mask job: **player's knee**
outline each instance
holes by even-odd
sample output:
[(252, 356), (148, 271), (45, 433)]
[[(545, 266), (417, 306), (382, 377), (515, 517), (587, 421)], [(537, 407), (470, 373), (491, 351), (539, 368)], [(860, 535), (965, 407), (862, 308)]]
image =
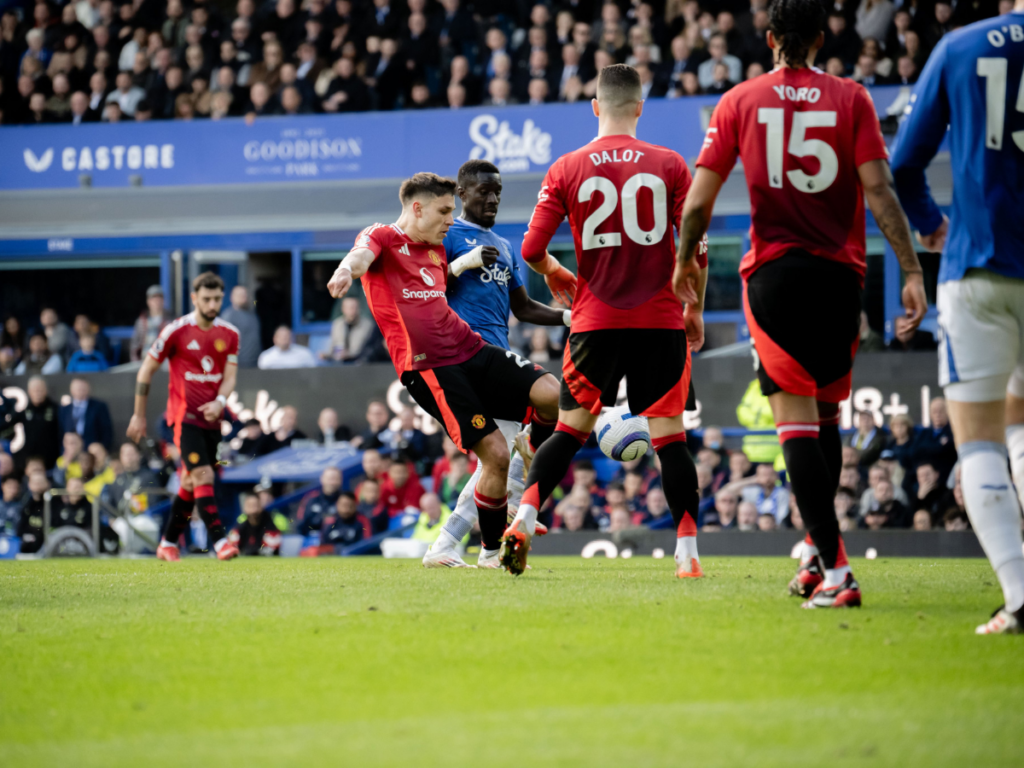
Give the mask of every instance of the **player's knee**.
[(541, 415), (548, 418), (555, 418), (558, 414), (558, 405), (560, 390), (560, 382), (552, 375), (545, 375), (536, 381), (531, 389), (531, 402)]
[(486, 468), (501, 473), (507, 473), (510, 460), (508, 448), (504, 438), (499, 430), (495, 430), (480, 441), (474, 449)]
[(187, 492), (193, 492), (195, 484), (192, 474), (188, 472), (183, 472), (180, 481), (180, 488)]
[(189, 474), (194, 487), (200, 485), (212, 485), (214, 479), (212, 467), (207, 466), (193, 468)]

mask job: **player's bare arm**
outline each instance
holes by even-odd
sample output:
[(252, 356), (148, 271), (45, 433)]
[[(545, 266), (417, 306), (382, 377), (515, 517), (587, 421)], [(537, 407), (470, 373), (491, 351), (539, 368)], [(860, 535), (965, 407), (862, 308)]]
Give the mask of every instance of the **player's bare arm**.
[(907, 316), (897, 323), (896, 334), (901, 341), (906, 341), (914, 335), (927, 310), (927, 303), (923, 283), (923, 271), (912, 243), (909, 223), (898, 201), (891, 172), (887, 161), (879, 159), (864, 163), (857, 168), (865, 192), (867, 203), (879, 227), (894, 250), (905, 277), (902, 299)]
[(548, 326), (569, 325), (570, 315), (570, 310), (560, 310), (552, 308), (530, 298), (525, 287), (521, 286), (510, 293), (510, 306), (512, 313), (519, 321), (539, 325)]
[(210, 422), (219, 421), (226, 407), (227, 399), (234, 390), (236, 385), (238, 368), (237, 363), (228, 361), (225, 365), (223, 377), (217, 396), (214, 400), (199, 406), (198, 411), (203, 414), (206, 421)]
[[(674, 292), (688, 307), (692, 305), (703, 308), (703, 289), (698, 293), (702, 271), (696, 259), (699, 247), (706, 247), (706, 233), (717, 196), (724, 181), (718, 173), (701, 166), (697, 170), (685, 200), (680, 226), (680, 239), (672, 284)], [(703, 278), (706, 287), (706, 273)]]
[(147, 425), (146, 420), (146, 409), (150, 387), (153, 375), (159, 367), (160, 363), (147, 354), (137, 375), (134, 405), (134, 412), (132, 416), (126, 433), (129, 439), (138, 443), (146, 434)]
[[(697, 301), (693, 303), (687, 303), (684, 309), (684, 320), (688, 342), (692, 351), (697, 352), (702, 348), (704, 341), (704, 323), (703, 318), (704, 302), (708, 277), (708, 267), (704, 266), (698, 273), (696, 287)], [(699, 247), (706, 248), (706, 235)]]
[(363, 276), (369, 268), (375, 258), (373, 252), (366, 248), (359, 248), (348, 253), (340, 263), (327, 285), (330, 295), (335, 299), (344, 297), (350, 289), (354, 280)]

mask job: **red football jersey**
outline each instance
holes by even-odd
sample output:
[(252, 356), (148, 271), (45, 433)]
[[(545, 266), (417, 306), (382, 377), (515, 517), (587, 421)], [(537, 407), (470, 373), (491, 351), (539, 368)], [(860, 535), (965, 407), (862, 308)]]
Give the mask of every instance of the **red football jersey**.
[(461, 363), (475, 355), (486, 343), (449, 307), (446, 298), (447, 263), (444, 246), (414, 241), (396, 225), (373, 224), (356, 237), (355, 248), (368, 248), (376, 257), (361, 279), (369, 308), (384, 336), (388, 350), (399, 376), (406, 371), (429, 369)]
[(795, 247), (848, 265), (863, 276), (866, 270), (864, 195), (857, 168), (865, 162), (889, 157), (874, 106), (864, 86), (847, 79), (840, 79), (816, 69), (780, 68), (730, 89), (716, 105), (698, 162), (726, 179), (740, 155), (751, 199), (751, 250), (742, 260), (739, 271), (745, 279), (759, 266)]
[(198, 411), (199, 407), (216, 399), (227, 363), (237, 363), (239, 344), (239, 332), (236, 327), (217, 317), (210, 328), (204, 331), (197, 326), (195, 311), (180, 318), (166, 326), (149, 350), (149, 355), (159, 362), (170, 359), (170, 370), (167, 415), (168, 425), (190, 424), (205, 429), (220, 429), (220, 421), (210, 422)]
[[(556, 160), (547, 173), (521, 249), (526, 261), (540, 261), (553, 234), (567, 215), (573, 235), (578, 267), (578, 287), (572, 310), (572, 332), (614, 328), (684, 328), (682, 305), (670, 286), (676, 258), (675, 237), (691, 176), (683, 158), (674, 151), (624, 135), (602, 137)], [(701, 266), (706, 265), (706, 256), (700, 256)]]

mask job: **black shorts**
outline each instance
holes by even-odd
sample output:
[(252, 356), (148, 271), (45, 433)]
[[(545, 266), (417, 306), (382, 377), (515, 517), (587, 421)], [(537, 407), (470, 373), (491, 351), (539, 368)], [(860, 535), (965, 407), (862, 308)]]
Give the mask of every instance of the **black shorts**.
[(604, 329), (570, 334), (563, 359), (563, 378), (559, 406), (564, 411), (585, 408), (593, 414), (599, 413), (603, 406), (615, 406), (621, 379), (626, 376), (628, 403), (632, 414), (656, 417), (670, 417), (682, 414), (692, 399), (690, 392), (690, 355), (685, 331), (672, 329)]
[(534, 383), (549, 372), (516, 354), (492, 345), (487, 345), (472, 357), (461, 364), (403, 373), (400, 380), (417, 404), (437, 420), (460, 450), (467, 453), (478, 441), (497, 429), (494, 419), (522, 422), (526, 418), (530, 405), (530, 392)]
[(178, 449), (186, 469), (190, 472), (198, 467), (206, 466), (215, 467), (217, 463), (217, 451), (221, 438), (220, 425), (213, 429), (205, 429), (189, 424), (182, 424), (175, 427), (175, 444)]
[(782, 256), (759, 267), (746, 281), (744, 292), (745, 312), (755, 351), (755, 362), (762, 393), (766, 396), (782, 391), (796, 395), (811, 396), (822, 402), (840, 403), (850, 395), (853, 360), (858, 346), (862, 292), (860, 276), (850, 267), (794, 248)]

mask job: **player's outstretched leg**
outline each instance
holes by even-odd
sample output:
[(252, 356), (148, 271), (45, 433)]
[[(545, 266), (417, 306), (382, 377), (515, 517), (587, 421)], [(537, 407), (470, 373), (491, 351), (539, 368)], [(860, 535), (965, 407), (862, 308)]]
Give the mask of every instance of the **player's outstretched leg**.
[(676, 574), (678, 578), (699, 578), (703, 576), (697, 548), (697, 523), (699, 500), (698, 479), (695, 465), (686, 445), (681, 416), (673, 419), (653, 418), (649, 419), (652, 446), (658, 455), (662, 466), (663, 489), (675, 524), (677, 533), (675, 554)]
[(472, 529), (478, 518), (478, 513), (474, 498), (477, 483), (483, 471), (483, 462), (478, 462), (473, 474), (459, 495), (455, 509), (445, 522), (437, 539), (433, 542), (422, 560), (423, 566), (429, 568), (472, 568), (462, 558), (457, 549), (458, 545)]
[(163, 535), (156, 552), (157, 559), (169, 562), (176, 562), (180, 560), (180, 554), (178, 542), (182, 534), (188, 526), (195, 503), (191, 479), (188, 475), (182, 475), (178, 493), (173, 499)]
[(501, 545), (502, 534), (507, 522), (507, 483), (509, 463), (509, 452), (505, 438), (499, 430), (494, 430), (471, 448), (478, 456), (483, 468), (473, 493), (473, 500), (477, 510), (481, 534), (481, 556), (477, 567), (495, 567), (489, 565), (489, 561), (494, 560)]
[(209, 540), (212, 544), (215, 553), (220, 560), (228, 560), (238, 556), (239, 551), (236, 545), (229, 541), (226, 536), (214, 495), (213, 476), (213, 471), (210, 466), (194, 468), (191, 473), (195, 482), (194, 495), (200, 516), (207, 528)]

